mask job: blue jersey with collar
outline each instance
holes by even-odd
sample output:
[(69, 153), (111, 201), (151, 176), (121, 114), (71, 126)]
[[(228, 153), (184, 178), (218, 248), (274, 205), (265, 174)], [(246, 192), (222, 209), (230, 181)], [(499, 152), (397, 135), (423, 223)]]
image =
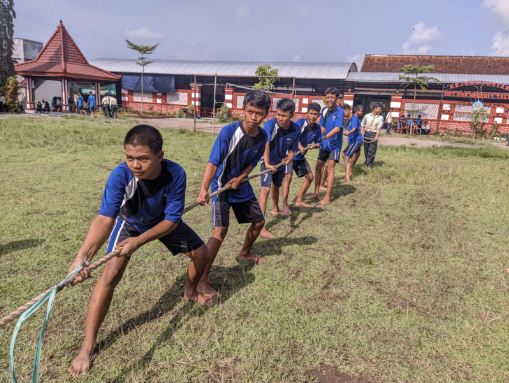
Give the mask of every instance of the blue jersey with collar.
[(88, 99), (89, 106), (90, 108), (94, 108), (96, 104), (96, 99), (94, 95), (90, 95)]
[(355, 129), (355, 131), (348, 135), (348, 144), (350, 144), (356, 142), (363, 143), (363, 139), (361, 131), (361, 121), (358, 116), (354, 114), (350, 120), (349, 121), (346, 130), (349, 131), (353, 129)]
[(277, 123), (276, 117), (265, 122), (263, 129), (267, 133), (270, 149), (269, 157), (271, 165), (278, 165), (285, 157), (286, 159), (289, 150), (298, 151), (298, 142), (300, 134), (300, 128), (292, 121), (290, 121), (290, 126), (286, 129), (282, 129)]
[(320, 122), (320, 126), (325, 128), (324, 136), (329, 133), (336, 128), (341, 128), (340, 132), (336, 133), (331, 137), (322, 141), (322, 148), (329, 151), (332, 151), (340, 149), (342, 144), (343, 129), (344, 111), (340, 106), (336, 106), (334, 110), (330, 110), (328, 107), (324, 108), (321, 115)]
[(160, 175), (155, 180), (140, 180), (136, 178), (125, 163), (120, 164), (111, 173), (108, 179), (103, 193), (101, 205), (98, 214), (115, 219), (119, 217), (124, 220), (132, 227), (142, 234), (163, 220), (179, 223), (184, 210), (186, 183), (186, 174), (183, 168), (175, 162), (165, 159), (161, 162), (162, 168)]
[[(311, 144), (317, 143), (321, 143), (322, 141), (321, 129), (319, 124), (315, 122), (315, 123), (310, 126), (306, 118), (302, 118), (296, 121), (296, 125), (300, 127), (300, 135), (299, 142), (304, 148)], [(305, 158), (306, 153), (302, 154), (298, 150), (292, 160), (301, 160)]]
[[(264, 152), (267, 139), (266, 132), (259, 128), (258, 134), (254, 137), (249, 136), (245, 131), (241, 122), (235, 122), (222, 128), (211, 150), (208, 162), (218, 167), (211, 184), (211, 191), (214, 192), (226, 184), (233, 178), (240, 176), (241, 172), (249, 166), (255, 167), (262, 156)], [(228, 191), (228, 198), (229, 202), (235, 203), (247, 201), (255, 197), (253, 190), (249, 182), (245, 182), (240, 184), (237, 190), (232, 190)]]

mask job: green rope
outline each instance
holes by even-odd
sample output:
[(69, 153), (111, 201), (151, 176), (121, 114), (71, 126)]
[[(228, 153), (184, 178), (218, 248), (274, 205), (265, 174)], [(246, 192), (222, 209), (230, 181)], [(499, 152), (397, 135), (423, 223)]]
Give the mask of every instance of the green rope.
[(38, 383), (39, 381), (40, 358), (44, 336), (51, 314), (56, 295), (59, 291), (73, 280), (78, 273), (85, 267), (81, 265), (66, 276), (62, 281), (57, 284), (49, 291), (45, 294), (32, 306), (19, 317), (13, 332), (11, 339), (9, 353), (9, 370), (12, 382), (17, 383), (17, 379), (15, 371), (15, 347), (18, 334), (24, 322), (37, 312), (39, 308), (47, 302), (46, 312), (39, 332), (39, 336), (36, 344), (36, 348), (34, 356), (32, 378), (32, 383)]

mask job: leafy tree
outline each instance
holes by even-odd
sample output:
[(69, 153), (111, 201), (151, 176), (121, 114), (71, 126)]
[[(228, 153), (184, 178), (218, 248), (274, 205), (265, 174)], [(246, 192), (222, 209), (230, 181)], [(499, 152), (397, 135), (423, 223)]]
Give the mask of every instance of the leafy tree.
[(9, 76), (7, 79), (6, 84), (4, 88), (5, 98), (5, 102), (8, 111), (14, 113), (18, 112), (19, 106), (18, 96), (19, 94), (19, 85), (15, 76)]
[(148, 45), (136, 44), (126, 39), (127, 47), (130, 49), (137, 51), (141, 56), (136, 61), (137, 65), (141, 66), (142, 70), (141, 77), (141, 92), (142, 96), (141, 109), (142, 114), (143, 113), (143, 109), (144, 87), (144, 72), (145, 66), (146, 66), (154, 62), (149, 60), (144, 55), (149, 55), (153, 53), (159, 44), (152, 45)]
[(254, 89), (265, 90), (270, 90), (274, 88), (274, 84), (278, 79), (278, 68), (272, 68), (271, 65), (259, 65), (255, 73), (255, 75), (259, 78), (258, 82), (254, 84)]
[(483, 128), (484, 123), (488, 119), (489, 115), (489, 113), (483, 108), (485, 107), (476, 107), (478, 108), (474, 108), (470, 124), (471, 127), (473, 132), (473, 138), (475, 139), (476, 134), (480, 134), (481, 135), (484, 133)]
[(13, 0), (1, 0), (0, 3), (0, 87), (5, 86), (8, 77), (15, 75), (14, 64), (12, 58), (14, 23), (15, 15)]
[(417, 87), (420, 87), (420, 89), (427, 89), (430, 82), (440, 82), (437, 78), (422, 75), (425, 73), (430, 73), (434, 71), (434, 65), (427, 65), (423, 66), (413, 65), (406, 65), (400, 69), (404, 74), (400, 75), (399, 79), (407, 82), (414, 85), (414, 102), (416, 99)]

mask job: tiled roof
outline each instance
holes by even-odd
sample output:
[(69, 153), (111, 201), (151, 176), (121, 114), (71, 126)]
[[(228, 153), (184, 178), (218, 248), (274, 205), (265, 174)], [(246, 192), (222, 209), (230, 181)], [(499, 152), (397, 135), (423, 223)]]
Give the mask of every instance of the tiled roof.
[(18, 75), (25, 75), (51, 77), (64, 77), (80, 79), (116, 81), (120, 76), (96, 67), (89, 64), (87, 60), (65, 28), (61, 20), (57, 29), (35, 59), (15, 65), (15, 70)]
[(424, 65), (434, 65), (434, 71), (435, 73), (497, 75), (509, 75), (509, 57), (481, 56), (455, 56), (433, 55), (392, 55), (366, 54), (364, 60), (361, 72), (401, 72), (401, 68), (408, 64), (423, 66)]

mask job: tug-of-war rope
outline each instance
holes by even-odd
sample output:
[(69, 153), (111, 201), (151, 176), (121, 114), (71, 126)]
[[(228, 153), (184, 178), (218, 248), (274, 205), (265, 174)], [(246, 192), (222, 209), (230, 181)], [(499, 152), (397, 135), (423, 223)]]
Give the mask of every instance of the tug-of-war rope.
[[(68, 274), (63, 280), (44, 291), (0, 320), (0, 328), (4, 327), (11, 322), (18, 319), (12, 334), (9, 351), (9, 372), (12, 382), (17, 383), (17, 379), (15, 371), (15, 349), (17, 337), (21, 328), (25, 321), (33, 315), (47, 302), (46, 311), (39, 332), (34, 356), (32, 376), (32, 383), (39, 383), (39, 375), (40, 359), (44, 336), (51, 314), (57, 293), (67, 286), (73, 286), (75, 277), (85, 268), (92, 271), (98, 268), (113, 258), (120, 255), (120, 249), (116, 249), (90, 264), (86, 260), (79, 266)], [(273, 170), (268, 169), (247, 177), (240, 183), (244, 183), (268, 173)], [(231, 189), (231, 184), (227, 184), (213, 193), (208, 194), (211, 198)], [(194, 202), (184, 207), (183, 215), (203, 204), (199, 202)], [(278, 169), (286, 164), (282, 162), (274, 166)], [(311, 149), (309, 145), (304, 151)]]

